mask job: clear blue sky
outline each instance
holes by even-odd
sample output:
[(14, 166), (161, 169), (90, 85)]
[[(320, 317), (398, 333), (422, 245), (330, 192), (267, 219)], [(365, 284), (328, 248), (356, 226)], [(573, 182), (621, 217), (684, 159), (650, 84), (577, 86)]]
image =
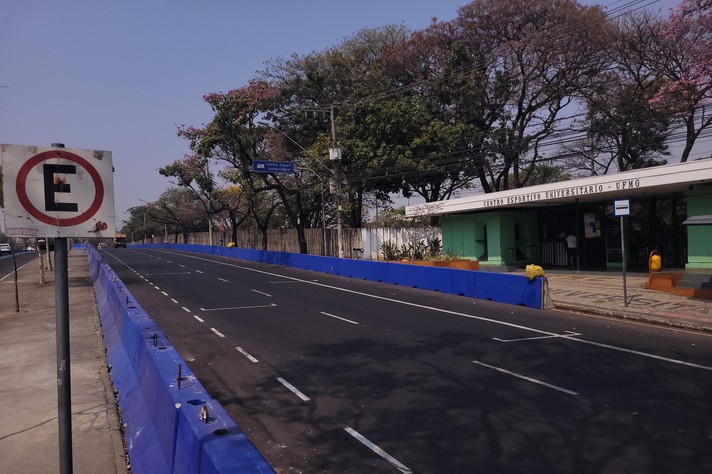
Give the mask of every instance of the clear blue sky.
[[(184, 156), (188, 152), (187, 143), (175, 135), (178, 124), (199, 126), (211, 120), (210, 108), (201, 100), (204, 93), (225, 91), (245, 85), (269, 59), (322, 50), (363, 28), (399, 24), (422, 29), (435, 17), (445, 20), (453, 18), (465, 0), (282, 0), (245, 1), (237, 0), (0, 0), (0, 86), (0, 114), (0, 143), (44, 146), (59, 141), (68, 147), (112, 151), (115, 170), (114, 180), (117, 226), (127, 217), (126, 209), (156, 199), (170, 182), (158, 174), (158, 168)], [(663, 0), (652, 6), (666, 12), (677, 1)]]

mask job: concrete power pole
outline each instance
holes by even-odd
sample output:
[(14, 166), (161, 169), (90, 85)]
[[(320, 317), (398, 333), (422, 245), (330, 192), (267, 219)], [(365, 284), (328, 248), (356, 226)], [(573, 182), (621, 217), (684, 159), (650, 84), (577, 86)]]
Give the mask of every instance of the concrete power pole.
[(330, 159), (335, 162), (335, 171), (334, 178), (336, 182), (335, 184), (335, 188), (337, 196), (337, 233), (338, 255), (339, 258), (344, 258), (343, 239), (342, 212), (342, 207), (343, 199), (341, 169), (341, 150), (338, 146), (336, 135), (335, 120), (335, 107), (333, 104), (330, 108), (330, 115), (332, 139), (332, 143), (329, 152)]

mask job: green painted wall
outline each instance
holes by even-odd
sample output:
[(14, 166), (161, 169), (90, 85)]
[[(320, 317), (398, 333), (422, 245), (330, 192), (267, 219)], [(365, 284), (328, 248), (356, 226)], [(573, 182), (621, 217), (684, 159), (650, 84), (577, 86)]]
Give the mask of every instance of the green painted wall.
[[(685, 268), (696, 269), (712, 269), (712, 226), (703, 225), (701, 226), (688, 226), (688, 261)], [(687, 192), (687, 216), (704, 215), (712, 214), (712, 186), (708, 185), (696, 185), (692, 190)]]
[(445, 216), (441, 219), (441, 225), (443, 244), (443, 252), (454, 254), (464, 258), (481, 260), (481, 265), (508, 265), (534, 261), (539, 243), (537, 215), (535, 211), (498, 211), (473, 214), (468, 214)]

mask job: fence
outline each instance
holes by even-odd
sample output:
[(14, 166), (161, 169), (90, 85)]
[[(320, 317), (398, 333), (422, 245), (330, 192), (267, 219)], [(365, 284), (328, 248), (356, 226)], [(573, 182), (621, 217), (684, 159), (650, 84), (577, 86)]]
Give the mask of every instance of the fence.
[[(428, 228), (343, 228), (343, 254), (347, 258), (362, 258), (366, 260), (379, 260), (383, 258), (380, 249), (382, 243), (390, 241), (399, 247), (414, 240), (432, 240), (436, 238), (442, 240), (440, 228), (432, 227)], [(311, 228), (304, 231), (309, 255), (338, 256), (337, 230), (333, 229), (326, 229), (326, 239), (324, 239), (324, 229)], [(296, 229), (270, 229), (267, 233), (267, 243), (266, 250), (284, 252), (299, 253), (299, 245)], [(255, 230), (237, 230), (237, 247), (264, 250), (262, 234)], [(181, 234), (176, 243), (185, 244), (210, 245), (210, 234), (206, 232), (189, 234), (186, 242)], [(224, 245), (231, 240), (230, 232), (212, 232), (213, 245)], [(160, 236), (149, 242), (138, 241), (134, 243), (174, 243), (175, 239)], [(324, 240), (326, 240), (326, 253), (324, 249)]]

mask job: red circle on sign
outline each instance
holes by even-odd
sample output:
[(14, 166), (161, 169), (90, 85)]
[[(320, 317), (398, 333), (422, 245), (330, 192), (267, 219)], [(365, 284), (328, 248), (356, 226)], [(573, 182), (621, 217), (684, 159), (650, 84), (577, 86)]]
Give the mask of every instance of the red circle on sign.
[[(21, 204), (29, 214), (43, 223), (55, 226), (66, 227), (80, 224), (88, 220), (95, 215), (101, 206), (104, 196), (104, 187), (100, 176), (97, 170), (85, 159), (73, 153), (59, 150), (53, 150), (40, 153), (34, 156), (24, 163), (18, 172), (16, 180), (16, 191)], [(93, 180), (96, 190), (96, 194), (89, 209), (76, 217), (62, 219), (53, 217), (43, 213), (32, 204), (27, 194), (26, 185), (28, 174), (35, 166), (44, 161), (60, 158), (77, 163), (87, 171)]]

